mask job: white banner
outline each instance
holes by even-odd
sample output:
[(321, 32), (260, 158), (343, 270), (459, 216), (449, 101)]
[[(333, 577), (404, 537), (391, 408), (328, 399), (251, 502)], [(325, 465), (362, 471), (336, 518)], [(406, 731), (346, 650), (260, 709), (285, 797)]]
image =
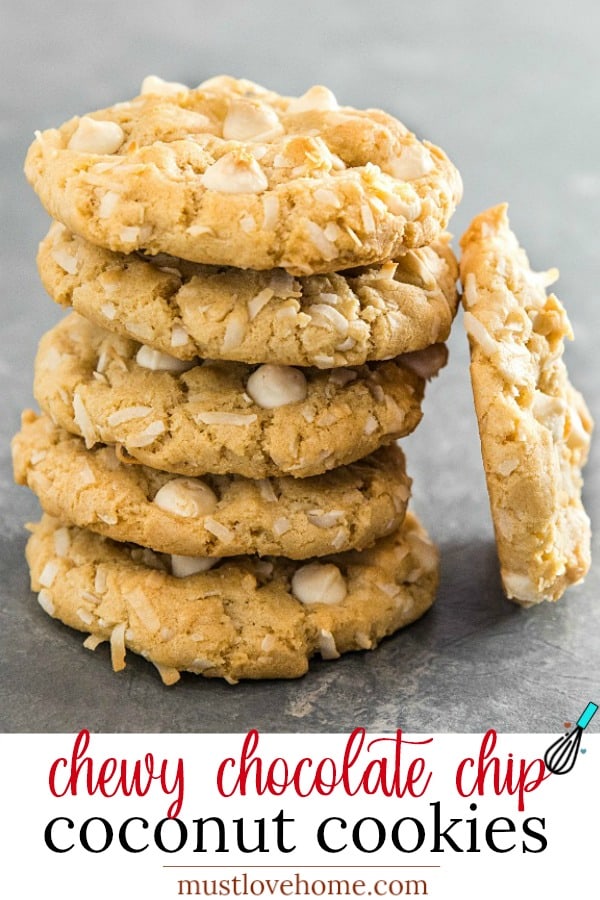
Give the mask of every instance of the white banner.
[[(2, 895), (87, 900), (141, 896), (150, 900), (188, 896), (233, 897), (390, 897), (419, 896), (494, 900), (509, 897), (591, 897), (597, 895), (597, 805), (600, 794), (600, 737), (569, 729), (562, 735), (422, 735), (390, 734), (282, 735), (250, 733), (246, 735), (2, 735)], [(547, 748), (562, 737), (564, 753), (554, 752), (554, 764), (569, 771), (553, 775), (542, 762)]]

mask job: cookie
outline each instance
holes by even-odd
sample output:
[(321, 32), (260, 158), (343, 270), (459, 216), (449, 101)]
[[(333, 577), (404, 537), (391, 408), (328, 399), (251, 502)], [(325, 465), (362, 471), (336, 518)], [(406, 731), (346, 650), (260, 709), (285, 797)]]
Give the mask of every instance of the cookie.
[(395, 261), (344, 273), (294, 278), (280, 269), (270, 272), (198, 265), (164, 255), (145, 261), (135, 254), (119, 254), (91, 245), (56, 222), (38, 249), (38, 267), (43, 283), (55, 302), (72, 307), (98, 325), (181, 359), (203, 356), (254, 363), (266, 360), (276, 364), (330, 368), (389, 358), (447, 340), (457, 307), (457, 264), (446, 235), (429, 247), (408, 251)]
[(395, 257), (405, 250), (429, 244), (443, 232), (462, 194), (461, 176), (442, 150), (428, 142), (421, 142), (400, 122), (381, 110), (339, 107), (331, 91), (315, 86), (299, 98), (282, 97), (251, 82), (223, 76), (211, 79), (193, 90), (148, 78), (139, 97), (39, 133), (26, 156), (25, 172), (49, 214), (94, 244), (125, 253), (141, 249), (153, 254), (164, 252), (196, 262), (256, 269), (283, 268), (295, 275), (329, 272)]
[(471, 350), (471, 376), (504, 589), (508, 597), (524, 605), (558, 599), (567, 587), (582, 580), (590, 566), (590, 524), (581, 502), (581, 469), (587, 458), (592, 422), (582, 396), (571, 386), (562, 357), (564, 338), (573, 336), (566, 312), (554, 294), (546, 295), (545, 288), (559, 276), (556, 270), (537, 274), (530, 269), (528, 258), (510, 229), (504, 204), (477, 215), (462, 239), (461, 279), (464, 286), (464, 319)]
[(141, 654), (157, 667), (165, 683), (174, 684), (182, 670), (227, 680), (300, 677), (307, 671), (309, 659), (317, 653), (329, 660), (351, 650), (372, 649), (386, 636), (418, 619), (432, 604), (438, 580), (438, 553), (414, 515), (409, 512), (401, 529), (362, 552), (351, 551), (307, 563), (248, 556), (225, 560), (209, 571), (174, 578), (169, 559), (132, 545), (118, 544), (86, 530), (62, 525), (46, 515), (32, 529), (26, 552), (31, 572), (31, 583), (45, 612), (72, 627), (90, 634), (84, 645), (93, 649), (104, 640), (110, 641), (113, 669), (124, 668), (126, 648)]
[(28, 486), (38, 495), (44, 511), (64, 522), (88, 528), (115, 540), (135, 543), (173, 555), (217, 557), (256, 553), (299, 559), (350, 549), (361, 549), (401, 526), (410, 492), (402, 451), (394, 445), (381, 449), (364, 460), (306, 480), (286, 477), (254, 481), (240, 476), (206, 476), (202, 479), (187, 479), (146, 467), (119, 463), (112, 447), (99, 445), (87, 450), (83, 440), (55, 426), (49, 418), (25, 411), (21, 429), (12, 442), (15, 480)]
[(119, 453), (157, 469), (187, 475), (238, 474), (253, 478), (284, 474), (302, 477), (318, 474), (361, 458), (413, 430), (420, 420), (424, 380), (416, 371), (429, 375), (445, 362), (445, 345), (440, 345), (384, 363), (326, 371), (266, 365), (256, 368), (241, 363), (206, 361), (202, 364), (186, 363), (105, 331), (73, 312), (41, 339), (35, 366), (34, 393), (41, 408), (66, 430), (84, 437), (88, 448), (99, 442), (119, 445)]

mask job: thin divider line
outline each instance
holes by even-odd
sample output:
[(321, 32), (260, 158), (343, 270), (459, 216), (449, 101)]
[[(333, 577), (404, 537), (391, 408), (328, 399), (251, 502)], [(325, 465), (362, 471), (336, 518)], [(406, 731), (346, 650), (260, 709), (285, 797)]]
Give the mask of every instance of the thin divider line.
[(243, 869), (241, 870), (256, 869), (283, 868), (312, 869), (335, 868), (352, 869), (356, 868), (363, 869), (391, 869), (408, 868), (412, 869), (419, 868), (441, 868), (441, 865), (404, 865), (384, 864), (380, 865), (374, 864), (357, 865), (337, 864), (329, 863), (331, 864), (312, 865), (296, 864), (274, 864), (254, 865), (218, 864), (193, 864), (189, 865), (183, 864), (163, 864), (162, 868), (183, 868), (206, 869), (220, 868), (221, 869)]

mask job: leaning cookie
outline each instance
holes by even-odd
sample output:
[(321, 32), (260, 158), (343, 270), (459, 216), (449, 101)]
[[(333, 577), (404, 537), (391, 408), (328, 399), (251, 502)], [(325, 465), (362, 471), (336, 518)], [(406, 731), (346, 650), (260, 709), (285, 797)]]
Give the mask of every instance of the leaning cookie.
[(103, 247), (127, 253), (142, 249), (153, 254), (162, 252), (203, 263), (259, 269), (284, 268), (297, 275), (331, 271), (391, 258), (407, 249), (427, 245), (439, 237), (463, 194), (459, 173), (441, 150), (428, 142), (421, 143), (402, 123), (380, 110), (339, 107), (331, 91), (314, 86), (300, 98), (282, 97), (248, 81), (219, 76), (192, 89), (147, 78), (140, 96), (37, 134), (26, 158), (25, 172), (48, 212), (74, 232)]
[(433, 245), (404, 253), (397, 260), (343, 273), (295, 278), (280, 269), (268, 272), (199, 265), (163, 255), (145, 261), (135, 254), (118, 254), (93, 245), (70, 233), (65, 227), (55, 222), (38, 250), (38, 267), (43, 284), (56, 302), (71, 306), (96, 324), (184, 360), (199, 356), (253, 363), (266, 361), (278, 364), (330, 368), (389, 358), (447, 340), (457, 307), (457, 264), (446, 234)]
[(27, 485), (37, 494), (44, 511), (64, 522), (93, 530), (114, 540), (130, 542), (180, 556), (205, 556), (207, 568), (219, 557), (255, 553), (299, 559), (352, 549), (362, 549), (401, 526), (410, 492), (403, 453), (397, 446), (384, 447), (368, 458), (320, 476), (304, 479), (287, 477), (253, 481), (239, 476), (206, 476), (202, 479), (183, 478), (143, 466), (119, 463), (113, 448), (101, 445), (86, 450), (83, 440), (57, 427), (45, 416), (39, 417), (30, 410), (23, 413), (22, 428), (12, 441), (15, 481)]
[(327, 371), (266, 365), (257, 368), (236, 362), (194, 361), (186, 363), (104, 331), (73, 312), (42, 338), (36, 359), (34, 393), (42, 409), (64, 429), (84, 437), (88, 448), (97, 443), (118, 444), (120, 453), (151, 467), (187, 475), (238, 474), (253, 478), (285, 474), (303, 477), (319, 474), (365, 456), (413, 430), (420, 419), (425, 376), (433, 375), (447, 358), (444, 344), (387, 362), (350, 369)]
[(31, 573), (31, 583), (45, 612), (74, 628), (90, 634), (84, 645), (92, 649), (109, 639), (114, 670), (124, 668), (126, 647), (142, 655), (157, 667), (165, 684), (175, 683), (181, 670), (228, 680), (299, 677), (307, 671), (309, 659), (317, 653), (331, 660), (350, 650), (373, 649), (382, 638), (418, 619), (432, 605), (438, 581), (438, 552), (412, 513), (407, 514), (403, 527), (368, 550), (341, 554), (304, 564), (273, 557), (262, 559), (249, 556), (226, 560), (212, 570), (175, 578), (169, 559), (140, 548), (112, 542), (86, 530), (64, 526), (47, 515), (33, 527), (26, 551)]
[(556, 269), (545, 273), (532, 273), (526, 256), (509, 227), (505, 204), (478, 215), (462, 238), (461, 278), (464, 288), (465, 323), (471, 349), (471, 374), (485, 469), (504, 588), (509, 597), (524, 605), (558, 599), (567, 587), (582, 580), (590, 566), (590, 524), (581, 502), (581, 469), (587, 458), (592, 422), (582, 397), (570, 384), (562, 357), (564, 338), (573, 336), (566, 312), (554, 294), (546, 295), (545, 288), (557, 278)]

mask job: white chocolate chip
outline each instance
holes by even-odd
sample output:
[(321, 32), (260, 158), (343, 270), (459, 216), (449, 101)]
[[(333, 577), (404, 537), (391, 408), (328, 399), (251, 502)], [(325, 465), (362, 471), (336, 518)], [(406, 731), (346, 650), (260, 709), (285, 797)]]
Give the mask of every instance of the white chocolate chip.
[(338, 567), (331, 563), (321, 563), (315, 562), (301, 567), (297, 570), (292, 578), (291, 585), (293, 595), (301, 602), (308, 605), (315, 603), (335, 604), (343, 601), (347, 594), (347, 585)]
[(235, 152), (231, 151), (223, 156), (205, 170), (200, 180), (205, 189), (226, 193), (259, 193), (267, 189), (268, 182), (265, 174), (257, 162), (250, 154), (239, 151)]
[(315, 85), (307, 90), (301, 97), (292, 99), (289, 104), (287, 110), (290, 113), (295, 113), (313, 110), (337, 110), (339, 107), (334, 93), (326, 87), (319, 85)]
[(266, 104), (256, 100), (241, 98), (232, 101), (223, 124), (223, 136), (224, 140), (249, 141), (267, 141), (282, 133), (283, 129), (273, 108)]
[(269, 364), (261, 366), (252, 373), (247, 382), (247, 391), (251, 398), (261, 407), (267, 409), (276, 408), (304, 400), (307, 395), (307, 383), (304, 374), (298, 369), (286, 366)]
[(200, 573), (210, 570), (213, 566), (220, 562), (220, 558), (195, 557), (172, 554), (171, 557), (171, 572), (174, 577), (181, 578)]
[(502, 571), (502, 580), (508, 597), (512, 599), (517, 599), (525, 603), (537, 603), (539, 600), (539, 593), (536, 586), (526, 574), (507, 571)]
[(434, 164), (431, 155), (425, 146), (419, 143), (414, 143), (403, 148), (400, 156), (390, 161), (386, 167), (387, 171), (396, 178), (408, 181), (416, 179), (428, 173), (434, 168)]
[(140, 90), (141, 95), (149, 94), (170, 95), (189, 91), (188, 87), (181, 83), (166, 81), (159, 77), (154, 75), (149, 75), (144, 78)]
[(153, 371), (165, 371), (175, 373), (181, 373), (187, 371), (197, 365), (197, 359), (189, 361), (179, 359), (145, 345), (142, 345), (135, 356), (137, 364)]
[(178, 516), (195, 518), (208, 515), (215, 510), (218, 501), (216, 495), (203, 481), (196, 479), (176, 478), (163, 485), (156, 494), (153, 501), (160, 509)]
[(68, 143), (68, 149), (80, 152), (99, 154), (111, 154), (116, 152), (126, 138), (123, 130), (117, 123), (108, 121), (100, 121), (86, 115), (80, 119), (76, 129)]

